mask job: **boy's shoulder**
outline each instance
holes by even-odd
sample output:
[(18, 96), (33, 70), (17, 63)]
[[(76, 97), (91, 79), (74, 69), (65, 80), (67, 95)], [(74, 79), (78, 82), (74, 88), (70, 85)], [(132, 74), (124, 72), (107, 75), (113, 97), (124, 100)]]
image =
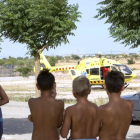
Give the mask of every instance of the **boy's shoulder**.
[(102, 114), (105, 113), (105, 112), (110, 110), (111, 109), (111, 105), (110, 107), (109, 103), (102, 105), (97, 108), (98, 113)]
[(38, 98), (30, 98), (28, 101), (29, 104), (38, 100)]
[(130, 108), (133, 108), (134, 106), (134, 104), (132, 100), (126, 100), (122, 99), (123, 101), (127, 103)]
[(88, 103), (92, 104), (90, 105), (96, 109), (98, 108), (97, 104), (90, 102)]
[(59, 100), (55, 99), (55, 102), (59, 105), (64, 107), (64, 102), (61, 100)]
[(66, 108), (66, 112), (71, 112), (75, 110), (76, 106), (76, 104), (71, 106), (70, 106)]

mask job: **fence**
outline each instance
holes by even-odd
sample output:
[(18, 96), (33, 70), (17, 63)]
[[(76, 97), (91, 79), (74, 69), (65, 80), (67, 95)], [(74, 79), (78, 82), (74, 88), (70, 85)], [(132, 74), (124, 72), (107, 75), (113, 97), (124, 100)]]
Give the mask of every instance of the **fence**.
[(14, 65), (0, 65), (0, 77), (11, 77), (15, 76), (14, 67)]
[[(0, 77), (11, 77), (20, 76), (20, 73), (19, 72), (15, 72), (16, 68), (23, 67), (25, 66), (23, 66), (19, 65), (21, 66), (17, 65), (15, 66), (11, 64), (9, 65), (0, 65)], [(34, 72), (32, 71), (30, 74), (30, 76), (34, 76)]]

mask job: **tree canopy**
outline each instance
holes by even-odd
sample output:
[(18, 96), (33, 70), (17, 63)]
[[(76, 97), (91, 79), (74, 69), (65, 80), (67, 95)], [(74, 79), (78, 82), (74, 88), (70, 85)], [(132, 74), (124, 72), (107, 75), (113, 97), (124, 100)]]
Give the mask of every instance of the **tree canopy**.
[(125, 46), (130, 46), (131, 48), (135, 48), (139, 46), (140, 44), (140, 1), (138, 0), (103, 0), (97, 4), (102, 6), (98, 9), (98, 14), (94, 17), (97, 18), (100, 20), (102, 19), (106, 19), (106, 23), (112, 24), (111, 25), (109, 29), (109, 30), (111, 37), (115, 38), (115, 41), (121, 41), (122, 44), (125, 44)]
[(43, 47), (48, 49), (50, 48), (54, 48), (61, 44), (62, 43), (67, 43), (69, 42), (67, 38), (68, 35), (75, 35), (72, 31), (76, 29), (77, 28), (75, 24), (76, 21), (78, 21), (78, 17), (80, 17), (80, 12), (78, 12), (78, 5), (70, 5), (68, 4), (68, 0), (31, 0), (1, 0), (0, 3), (0, 35), (5, 38), (7, 38), (14, 42), (24, 43), (27, 44), (29, 51), (33, 56)]
[[(62, 44), (60, 43), (65, 43), (65, 44), (69, 42), (67, 36), (74, 35), (73, 30), (77, 29), (75, 22), (79, 21), (78, 19), (81, 15), (81, 14), (78, 10), (78, 5), (72, 5), (68, 4), (68, 0), (0, 0), (0, 38), (2, 37), (12, 40), (10, 41), (26, 44), (30, 54), (35, 57), (35, 75), (36, 79), (40, 69), (40, 58), (39, 53), (43, 51), (45, 48), (49, 51), (49, 48), (54, 48)], [(38, 92), (36, 88), (36, 93)]]

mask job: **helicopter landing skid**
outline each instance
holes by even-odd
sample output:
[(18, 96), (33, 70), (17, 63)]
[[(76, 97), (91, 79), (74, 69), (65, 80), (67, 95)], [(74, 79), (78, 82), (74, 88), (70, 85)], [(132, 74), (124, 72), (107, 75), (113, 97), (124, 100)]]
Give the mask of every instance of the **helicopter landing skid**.
[(130, 85), (126, 83), (125, 82), (125, 86), (124, 89), (128, 87)]

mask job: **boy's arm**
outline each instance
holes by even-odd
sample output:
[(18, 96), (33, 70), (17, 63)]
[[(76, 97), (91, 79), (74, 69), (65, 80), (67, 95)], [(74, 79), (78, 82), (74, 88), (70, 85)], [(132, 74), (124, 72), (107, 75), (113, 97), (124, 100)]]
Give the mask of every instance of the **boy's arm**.
[(67, 108), (65, 112), (64, 121), (64, 122), (61, 129), (61, 136), (62, 138), (66, 138), (71, 127), (71, 116), (69, 108)]
[[(28, 102), (29, 110), (30, 108), (30, 113), (31, 113), (31, 109), (33, 98), (30, 98)], [(29, 121), (33, 122), (33, 120), (31, 115), (32, 114), (28, 115), (28, 117)]]
[(63, 118), (64, 107), (64, 103), (65, 102), (61, 101), (61, 110), (59, 118), (57, 127), (60, 128), (62, 126)]
[(93, 127), (93, 137), (95, 138), (100, 135), (99, 134), (101, 127), (101, 125), (102, 121), (101, 123), (102, 119), (102, 111), (100, 106), (97, 110), (94, 122)]
[(8, 96), (7, 95), (1, 86), (0, 87), (0, 98), (1, 96), (0, 102), (0, 106), (1, 106), (9, 102)]

